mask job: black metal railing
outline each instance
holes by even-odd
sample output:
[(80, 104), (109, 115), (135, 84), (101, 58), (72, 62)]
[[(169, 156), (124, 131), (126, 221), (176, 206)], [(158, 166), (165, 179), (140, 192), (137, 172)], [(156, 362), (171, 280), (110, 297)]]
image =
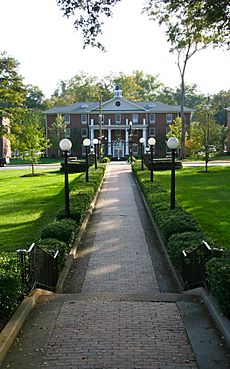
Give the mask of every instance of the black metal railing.
[(202, 242), (198, 247), (193, 250), (189, 252), (183, 250), (182, 254), (183, 260), (182, 275), (185, 286), (187, 288), (198, 285), (206, 285), (206, 270), (205, 265), (208, 260), (215, 257), (219, 257), (223, 255), (223, 249), (211, 248), (206, 241), (202, 241)]
[(59, 251), (56, 252), (54, 256), (52, 256), (45, 251), (40, 247), (33, 243), (27, 252), (27, 250), (17, 250), (21, 274), (22, 282), (27, 289), (41, 288), (49, 290), (54, 290), (58, 280), (59, 272), (58, 264), (59, 258)]

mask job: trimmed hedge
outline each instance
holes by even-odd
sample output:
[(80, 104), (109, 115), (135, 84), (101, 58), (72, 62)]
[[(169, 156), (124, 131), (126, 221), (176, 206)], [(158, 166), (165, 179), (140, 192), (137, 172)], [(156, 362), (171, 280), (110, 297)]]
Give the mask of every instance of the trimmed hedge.
[(66, 244), (70, 244), (73, 238), (73, 234), (75, 229), (75, 221), (74, 221), (70, 219), (63, 219), (59, 221), (54, 221), (48, 224), (43, 230), (41, 234), (41, 239), (45, 239), (50, 238), (65, 242)]
[(1, 319), (0, 324), (0, 328), (2, 328), (1, 325), (3, 325), (14, 311), (21, 299), (23, 295), (23, 287), (21, 283), (18, 265), (17, 253), (1, 253), (0, 256), (0, 315)]
[[(176, 210), (170, 210), (170, 195), (162, 185), (156, 178), (154, 182), (150, 182), (149, 171), (140, 169), (140, 165), (139, 163), (132, 166), (135, 175), (138, 181), (140, 187), (147, 201), (148, 205), (168, 252), (174, 266), (180, 271), (182, 271), (182, 250), (191, 251), (197, 247), (201, 242), (207, 238), (194, 218), (188, 213), (176, 204)], [(206, 263), (207, 280), (210, 286), (211, 291), (218, 301), (223, 312), (230, 318), (230, 258), (229, 254), (224, 258), (214, 258)]]
[(230, 256), (228, 253), (225, 257), (221, 258), (214, 258), (210, 260), (206, 263), (207, 279), (210, 285), (211, 292), (217, 299), (219, 303), (224, 314), (230, 319)]
[[(153, 170), (156, 171), (169, 170), (171, 169), (172, 161), (170, 158), (166, 158), (162, 159), (153, 159)], [(144, 163), (148, 169), (150, 169), (151, 161), (151, 159), (150, 154), (145, 154), (144, 157)], [(180, 160), (176, 160), (175, 163), (175, 169), (181, 169), (182, 167), (182, 161)]]

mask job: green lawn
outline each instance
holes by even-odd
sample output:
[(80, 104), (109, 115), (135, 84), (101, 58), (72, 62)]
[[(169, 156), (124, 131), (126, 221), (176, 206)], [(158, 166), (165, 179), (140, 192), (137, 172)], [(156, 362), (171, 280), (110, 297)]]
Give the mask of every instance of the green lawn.
[[(186, 168), (176, 171), (176, 201), (180, 204), (197, 219), (199, 223), (207, 235), (209, 235), (214, 241), (216, 245), (230, 249), (230, 167), (213, 167), (209, 173), (199, 173), (199, 170), (203, 170), (205, 168)], [(170, 171), (155, 172), (156, 178), (159, 179), (170, 191)]]
[[(5, 171), (0, 171), (0, 212), (1, 216), (0, 227), (0, 251), (13, 251), (19, 248), (26, 248), (39, 238), (42, 228), (54, 218), (60, 208), (64, 207), (64, 175), (60, 171), (54, 170), (43, 170), (44, 176), (30, 177), (22, 177), (22, 175), (30, 173), (30, 170), (9, 170)], [(70, 189), (80, 174), (69, 174)]]

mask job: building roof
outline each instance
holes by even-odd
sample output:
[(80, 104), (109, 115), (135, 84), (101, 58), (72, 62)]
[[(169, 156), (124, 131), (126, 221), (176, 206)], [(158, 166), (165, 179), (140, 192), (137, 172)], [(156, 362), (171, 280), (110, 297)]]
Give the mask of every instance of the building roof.
[[(134, 101), (125, 100), (124, 98), (120, 97), (114, 97), (109, 100), (102, 103), (102, 112), (120, 112), (118, 113), (127, 112), (131, 112), (133, 111), (138, 112), (161, 113), (180, 113), (180, 105), (171, 105), (165, 104), (161, 102), (155, 101), (146, 102)], [(55, 107), (45, 111), (46, 114), (77, 114), (94, 113), (99, 113), (100, 109), (99, 102), (77, 102), (68, 106)], [(187, 113), (191, 113), (193, 110), (189, 108), (185, 107), (184, 110)], [(118, 101), (121, 103), (118, 105), (114, 105)]]

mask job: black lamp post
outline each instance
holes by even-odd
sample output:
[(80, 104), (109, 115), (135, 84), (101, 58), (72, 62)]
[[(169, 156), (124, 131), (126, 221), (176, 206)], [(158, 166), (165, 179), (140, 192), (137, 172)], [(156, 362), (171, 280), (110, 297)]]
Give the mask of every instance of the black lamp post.
[(86, 182), (89, 182), (89, 158), (88, 160), (89, 155), (90, 141), (91, 140), (87, 138), (83, 140), (83, 144), (86, 148)]
[(95, 171), (97, 168), (97, 151), (98, 139), (96, 138), (93, 139), (94, 149), (94, 153), (95, 167)]
[(69, 192), (68, 173), (68, 153), (70, 150), (72, 146), (72, 142), (68, 139), (62, 139), (59, 144), (60, 149), (64, 152), (65, 164), (64, 168), (65, 176), (65, 217), (68, 218), (70, 217), (70, 213), (69, 196)]
[(145, 138), (143, 137), (142, 136), (139, 140), (139, 141), (141, 145), (141, 168), (143, 171), (144, 167), (144, 150)]
[(148, 143), (150, 147), (151, 160), (150, 165), (150, 181), (153, 182), (153, 148), (156, 142), (155, 138), (151, 137), (148, 139)]
[(171, 149), (172, 153), (172, 157), (171, 172), (171, 200), (170, 207), (171, 209), (175, 209), (175, 157), (176, 151), (179, 145), (179, 142), (177, 138), (176, 137), (172, 137), (168, 139), (167, 144), (168, 148)]
[(133, 158), (133, 154), (132, 139), (132, 135), (133, 137), (132, 130), (132, 124), (133, 124), (131, 120), (129, 123), (129, 147), (130, 163), (132, 164)]

